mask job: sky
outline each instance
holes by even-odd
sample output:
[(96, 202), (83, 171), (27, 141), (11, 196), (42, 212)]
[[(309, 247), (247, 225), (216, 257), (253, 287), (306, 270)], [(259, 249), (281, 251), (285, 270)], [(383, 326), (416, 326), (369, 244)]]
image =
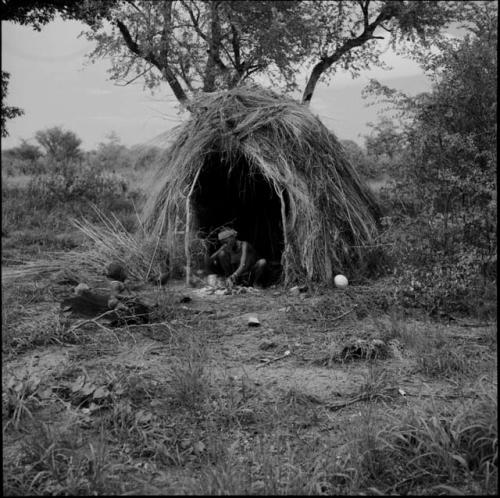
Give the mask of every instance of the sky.
[[(82, 139), (82, 147), (87, 150), (93, 149), (113, 132), (128, 146), (140, 144), (155, 143), (155, 139), (186, 119), (187, 114), (179, 111), (178, 103), (166, 83), (152, 95), (139, 81), (126, 86), (120, 86), (109, 80), (110, 60), (89, 63), (84, 56), (93, 49), (93, 43), (77, 36), (85, 27), (80, 22), (57, 19), (38, 32), (29, 27), (2, 21), (2, 70), (10, 72), (7, 105), (21, 107), (26, 114), (7, 122), (9, 136), (2, 139), (2, 149), (18, 145), (21, 139), (32, 140), (36, 131), (57, 125), (74, 132)], [(362, 145), (370, 129), (367, 124), (378, 121), (377, 106), (369, 106), (361, 97), (361, 91), (372, 77), (385, 84), (412, 95), (430, 89), (430, 82), (416, 63), (398, 56), (388, 48), (384, 55), (384, 61), (393, 68), (387, 72), (379, 68), (363, 72), (361, 76), (353, 80), (348, 73), (337, 73), (330, 82), (319, 81), (310, 108), (339, 139), (351, 139)]]

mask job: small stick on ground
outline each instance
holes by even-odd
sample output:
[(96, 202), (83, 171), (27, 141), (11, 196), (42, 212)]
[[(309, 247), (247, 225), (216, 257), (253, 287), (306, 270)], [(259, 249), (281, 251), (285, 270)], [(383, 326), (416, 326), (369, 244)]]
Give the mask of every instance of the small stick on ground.
[(284, 354), (278, 357), (271, 359), (265, 363), (258, 366), (255, 368), (261, 368), (275, 362), (285, 358), (291, 355), (291, 353), (290, 351), (286, 351)]
[(66, 331), (71, 333), (75, 331), (75, 330), (88, 323), (93, 323), (103, 328), (108, 331), (110, 330), (108, 329), (97, 322), (97, 320), (115, 312), (115, 310), (109, 310), (98, 316), (92, 319), (84, 320), (83, 320)]
[(338, 316), (331, 319), (331, 321), (337, 320), (345, 316), (350, 313), (356, 309), (358, 305), (354, 305), (354, 307), (346, 312)]

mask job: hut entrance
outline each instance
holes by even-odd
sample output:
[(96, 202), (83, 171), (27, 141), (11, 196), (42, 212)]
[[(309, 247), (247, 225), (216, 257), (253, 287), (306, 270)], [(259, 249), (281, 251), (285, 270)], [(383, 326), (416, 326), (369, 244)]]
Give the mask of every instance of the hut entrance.
[(217, 229), (223, 226), (235, 228), (238, 232), (238, 238), (249, 241), (258, 252), (259, 256), (275, 262), (280, 262), (284, 244), (281, 217), (281, 201), (272, 186), (257, 168), (252, 168), (241, 154), (230, 162), (216, 153), (207, 156), (193, 193), (192, 202), (193, 213), (197, 223), (200, 236), (208, 239), (213, 251), (217, 245)]

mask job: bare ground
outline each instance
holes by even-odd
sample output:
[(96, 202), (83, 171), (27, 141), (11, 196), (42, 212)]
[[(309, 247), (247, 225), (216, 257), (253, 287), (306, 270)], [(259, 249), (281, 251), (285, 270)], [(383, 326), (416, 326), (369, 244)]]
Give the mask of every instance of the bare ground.
[[(154, 494), (206, 492), (267, 493), (279, 492), (352, 493), (369, 490), (407, 492), (404, 476), (397, 487), (381, 479), (353, 477), (361, 458), (349, 445), (365, 431), (401, 420), (413, 410), (452, 412), (477, 398), (479, 385), (496, 390), (496, 325), (446, 323), (394, 314), (377, 306), (378, 289), (363, 287), (292, 295), (279, 287), (236, 295), (209, 295), (176, 281), (163, 289), (145, 287), (136, 293), (144, 300), (164, 308), (156, 323), (115, 328), (92, 321), (75, 328), (80, 321), (61, 317), (58, 300), (72, 290), (42, 279), (5, 307), (2, 377), (4, 453), (4, 493), (131, 493)], [(67, 469), (61, 474), (43, 459), (53, 442), (71, 433), (71, 465), (65, 456), (56, 467)], [(347, 477), (322, 478), (306, 466), (324, 452), (337, 461)], [(45, 446), (32, 456), (29, 445), (52, 430)], [(479, 491), (471, 476), (457, 486), (467, 494)], [(21, 282), (10, 283), (2, 290), (12, 297), (18, 295)], [(424, 495), (437, 483), (422, 483), (410, 489)], [(258, 316), (260, 327), (248, 326), (248, 316)], [(94, 279), (92, 285), (105, 289), (107, 282)], [(241, 465), (248, 469), (242, 478)]]

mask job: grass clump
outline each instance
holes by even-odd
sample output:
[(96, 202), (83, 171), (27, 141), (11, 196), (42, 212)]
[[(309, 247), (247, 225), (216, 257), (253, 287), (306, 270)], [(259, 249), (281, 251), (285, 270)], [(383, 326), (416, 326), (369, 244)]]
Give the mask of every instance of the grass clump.
[(21, 430), (25, 430), (29, 426), (29, 422), (34, 420), (33, 412), (40, 404), (40, 399), (38, 395), (38, 391), (41, 379), (37, 377), (30, 377), (18, 379), (14, 376), (10, 376), (6, 383), (5, 387), (2, 391), (2, 407), (3, 431), (7, 431), (10, 427), (16, 431)]
[[(455, 343), (446, 338), (442, 329), (432, 322), (416, 323), (409, 324), (395, 314), (391, 314), (388, 318), (375, 320), (375, 324), (383, 341), (391, 341), (396, 340), (413, 352), (416, 366), (416, 371), (432, 378), (463, 377), (475, 372), (478, 366), (475, 362), (473, 356)], [(473, 335), (470, 340), (475, 340)], [(485, 332), (487, 338), (489, 332)]]
[(32, 436), (23, 443), (19, 460), (16, 465), (4, 465), (4, 483), (3, 490), (4, 494), (12, 496), (41, 495), (98, 495), (114, 492), (122, 488), (118, 479), (110, 474), (112, 456), (102, 436), (96, 441), (85, 441), (82, 432), (76, 427), (58, 430), (53, 429), (45, 424), (38, 424), (33, 427)]
[(444, 377), (463, 376), (468, 374), (473, 370), (473, 366), (470, 360), (463, 351), (452, 350), (451, 346), (443, 341), (435, 341), (431, 347), (427, 346), (417, 349), (417, 359), (416, 357), (417, 368), (419, 372), (430, 377)]
[(190, 409), (194, 409), (202, 404), (208, 395), (207, 384), (208, 379), (206, 370), (204, 364), (195, 355), (185, 359), (176, 360), (171, 368), (170, 379), (170, 400), (174, 405)]
[(10, 307), (4, 310), (2, 314), (2, 345), (4, 353), (9, 354), (19, 354), (33, 349), (40, 346), (46, 346), (54, 344), (73, 343), (82, 343), (89, 342), (90, 338), (82, 335), (78, 336), (74, 335), (71, 336), (66, 333), (67, 327), (67, 320), (55, 311), (47, 306), (35, 310), (22, 307)]
[(398, 380), (394, 372), (387, 370), (371, 361), (370, 361), (367, 374), (363, 382), (360, 386), (358, 395), (369, 401), (390, 401), (400, 396), (398, 392)]
[(405, 476), (393, 474), (391, 485), (383, 490), (405, 494), (420, 490), (435, 491), (446, 486), (463, 489), (463, 486), (476, 486), (476, 492), (489, 494), (496, 488), (498, 476), (498, 438), (497, 401), (494, 393), (483, 389), (479, 394), (478, 399), (456, 410), (453, 414), (441, 413), (434, 407), (430, 413), (421, 412), (411, 409), (404, 418), (389, 426), (378, 435), (380, 441), (385, 447), (383, 458), (389, 458), (403, 466)]

